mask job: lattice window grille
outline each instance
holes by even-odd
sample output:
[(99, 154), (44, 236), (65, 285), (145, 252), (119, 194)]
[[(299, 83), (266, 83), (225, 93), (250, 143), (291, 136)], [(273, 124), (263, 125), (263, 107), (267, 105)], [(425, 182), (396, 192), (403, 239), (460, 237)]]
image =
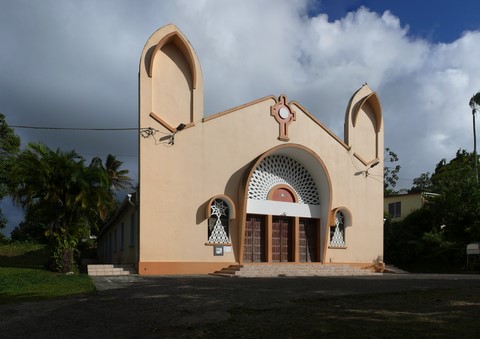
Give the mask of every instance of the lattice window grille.
[(333, 247), (345, 247), (345, 237), (344, 230), (345, 232), (344, 223), (344, 217), (342, 212), (338, 211), (335, 216), (335, 222), (334, 231), (332, 235), (331, 234), (330, 246)]
[[(208, 243), (231, 243), (228, 235), (228, 220), (229, 212), (228, 207), (222, 199), (216, 199), (211, 206), (211, 211), (212, 219), (216, 219), (208, 239)], [(209, 221), (209, 227), (212, 228), (212, 225), (210, 225), (210, 219)]]
[(267, 200), (269, 191), (277, 185), (284, 184), (292, 188), (298, 196), (298, 203), (306, 204), (319, 205), (320, 201), (318, 191), (315, 183), (309, 172), (298, 162), (290, 157), (278, 155), (273, 155), (265, 158), (258, 166), (253, 173), (248, 190), (248, 198), (256, 200)]

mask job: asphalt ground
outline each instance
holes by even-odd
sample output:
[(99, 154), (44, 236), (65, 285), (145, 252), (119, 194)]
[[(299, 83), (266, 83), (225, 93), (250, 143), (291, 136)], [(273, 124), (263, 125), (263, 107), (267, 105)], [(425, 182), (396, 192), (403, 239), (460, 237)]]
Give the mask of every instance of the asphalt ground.
[(115, 338), (182, 337), (188, 328), (229, 319), (231, 310), (239, 307), (258, 308), (273, 307), (297, 300), (312, 297), (324, 297), (397, 292), (410, 290), (443, 289), (480, 287), (480, 275), (392, 274), (381, 274), (372, 276), (344, 277), (289, 277), (267, 278), (227, 278), (211, 276), (157, 276), (91, 277), (98, 291), (93, 295), (71, 297), (64, 299), (36, 302), (0, 305), (0, 338)]

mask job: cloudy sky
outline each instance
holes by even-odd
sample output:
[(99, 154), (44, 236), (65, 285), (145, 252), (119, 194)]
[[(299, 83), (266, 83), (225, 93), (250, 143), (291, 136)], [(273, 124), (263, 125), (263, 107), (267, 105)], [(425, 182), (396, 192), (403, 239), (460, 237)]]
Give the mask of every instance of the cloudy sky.
[[(459, 148), (473, 150), (472, 115), (467, 101), (480, 89), (480, 21), (476, 15), (480, 12), (480, 2), (473, 0), (454, 1), (352, 0), (244, 0), (240, 1), (202, 0), (191, 1), (125, 0), (0, 0), (0, 109), (11, 126), (86, 128), (137, 128), (138, 87), (137, 78), (140, 55), (146, 40), (158, 28), (169, 23), (175, 23), (190, 40), (200, 59), (205, 83), (205, 113), (209, 115), (267, 95), (286, 94), (289, 100), (297, 100), (336, 134), (343, 138), (344, 111), (351, 96), (365, 81), (377, 92), (382, 103), (385, 125), (385, 144), (399, 155), (401, 167), (399, 187), (410, 187), (412, 179), (424, 172), (431, 172), (442, 158), (451, 159)], [(26, 129), (17, 127), (15, 131), (24, 143), (42, 141), (52, 148), (74, 149), (86, 158), (116, 154), (137, 180), (137, 132), (103, 131), (62, 131)], [(21, 220), (21, 214), (5, 201), (2, 206), (10, 224), (6, 234)]]

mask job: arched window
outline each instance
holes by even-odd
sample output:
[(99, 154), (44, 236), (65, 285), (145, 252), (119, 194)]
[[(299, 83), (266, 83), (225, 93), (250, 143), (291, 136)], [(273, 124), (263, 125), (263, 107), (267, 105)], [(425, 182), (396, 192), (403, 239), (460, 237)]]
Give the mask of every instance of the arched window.
[(230, 243), (229, 228), (229, 206), (227, 202), (222, 199), (214, 199), (210, 205), (210, 216), (208, 219), (208, 239), (207, 243), (215, 244)]
[(337, 211), (335, 214), (335, 225), (330, 227), (330, 247), (345, 247), (345, 219), (344, 215), (341, 211)]

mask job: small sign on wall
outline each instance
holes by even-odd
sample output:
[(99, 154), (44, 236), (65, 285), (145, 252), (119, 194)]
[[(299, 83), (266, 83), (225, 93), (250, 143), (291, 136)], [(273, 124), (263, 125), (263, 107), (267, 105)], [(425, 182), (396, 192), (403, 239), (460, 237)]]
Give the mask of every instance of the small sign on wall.
[(224, 254), (224, 249), (223, 245), (215, 245), (214, 248), (214, 256), (223, 256)]

